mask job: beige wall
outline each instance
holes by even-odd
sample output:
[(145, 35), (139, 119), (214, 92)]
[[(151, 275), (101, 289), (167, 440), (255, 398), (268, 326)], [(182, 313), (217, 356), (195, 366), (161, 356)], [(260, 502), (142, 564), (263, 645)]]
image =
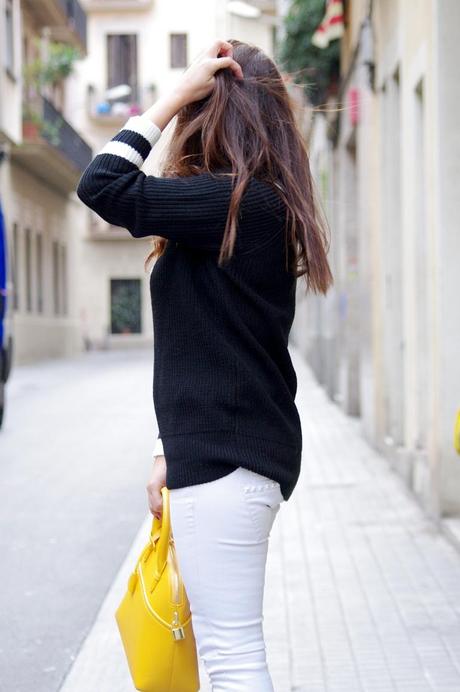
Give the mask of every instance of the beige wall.
[[(454, 198), (458, 178), (460, 137), (454, 120), (460, 116), (460, 89), (456, 71), (460, 54), (453, 27), (460, 18), (460, 5), (440, 0), (375, 0), (372, 17), (375, 82), (371, 88), (364, 50), (366, 43), (362, 25), (369, 3), (352, 0), (349, 4), (347, 32), (342, 43), (342, 75), (344, 80), (338, 140), (333, 144), (325, 135), (323, 125), (318, 119), (313, 130), (313, 163), (318, 179), (327, 179), (328, 210), (333, 233), (331, 254), (336, 284), (328, 300), (312, 300), (312, 320), (321, 327), (308, 329), (308, 341), (305, 349), (331, 396), (347, 411), (359, 415), (364, 435), (388, 457), (432, 515), (460, 512), (460, 470), (451, 439), (456, 412), (460, 406), (458, 353), (460, 348), (460, 328), (450, 312), (460, 292), (458, 268), (460, 253)], [(350, 123), (350, 89), (359, 89), (359, 121), (355, 128)]]
[[(35, 41), (42, 36), (42, 31), (35, 22), (34, 15), (25, 10), (19, 0), (14, 0), (14, 38), (15, 50), (14, 81), (4, 70), (5, 53), (3, 44), (0, 59), (0, 139), (6, 142), (5, 148), (7, 156), (0, 168), (0, 193), (5, 213), (9, 246), (15, 250), (14, 274), (18, 303), (13, 319), (14, 363), (18, 364), (73, 354), (82, 348), (75, 284), (75, 256), (78, 238), (77, 230), (86, 223), (86, 215), (63, 188), (58, 190), (51, 184), (46, 167), (53, 168), (53, 155), (46, 158), (47, 143), (31, 144), (23, 140), (22, 127), (23, 106), (22, 101), (24, 62), (36, 52)], [(28, 166), (28, 159), (23, 157), (21, 165), (14, 156), (20, 147), (24, 151), (42, 151), (38, 156), (42, 166), (36, 173), (44, 172), (38, 178)], [(39, 275), (42, 276), (43, 295), (41, 305), (39, 299)], [(4, 22), (4, 0), (0, 0), (0, 23)], [(26, 236), (30, 236), (30, 254), (27, 260)], [(62, 161), (61, 165), (72, 171), (71, 163)], [(72, 113), (64, 112), (66, 119), (72, 123)], [(41, 273), (39, 267), (39, 243), (41, 243)], [(60, 95), (66, 91), (64, 83), (60, 89)], [(53, 151), (55, 161), (61, 156)], [(4, 37), (4, 25), (0, 29)]]
[[(14, 315), (15, 362), (20, 363), (73, 354), (82, 348), (77, 312), (73, 258), (75, 254), (76, 242), (75, 231), (82, 219), (81, 210), (70, 200), (29, 174), (24, 168), (10, 164), (4, 190), (7, 201), (8, 230), (11, 246), (16, 245), (16, 257), (17, 269), (16, 280), (18, 300), (18, 307)], [(42, 309), (39, 308), (38, 249), (37, 237), (41, 237), (42, 253)], [(28, 271), (26, 256), (26, 231), (30, 231), (30, 271)], [(53, 242), (57, 243), (57, 278), (54, 257)], [(28, 291), (32, 299), (29, 304)], [(30, 280), (29, 292), (27, 285)]]
[[(81, 236), (78, 251), (77, 265), (79, 293), (79, 309), (82, 337), (94, 347), (115, 347), (140, 345), (152, 341), (152, 322), (148, 276), (143, 267), (144, 260), (148, 253), (150, 246), (147, 240), (124, 239), (94, 241), (86, 234)], [(110, 335), (110, 283), (111, 279), (139, 279), (141, 283), (141, 319), (142, 333), (129, 335)]]
[[(435, 449), (436, 426), (434, 420), (436, 341), (435, 323), (434, 244), (439, 228), (434, 212), (434, 159), (436, 152), (434, 110), (435, 104), (434, 85), (437, 77), (433, 62), (432, 1), (419, 0), (409, 8), (406, 3), (394, 1), (376, 4), (375, 24), (379, 31), (376, 43), (376, 90), (378, 104), (376, 128), (380, 138), (380, 155), (383, 165), (378, 168), (375, 183), (376, 203), (380, 211), (376, 219), (376, 232), (382, 251), (380, 264), (383, 318), (379, 346), (387, 345), (397, 327), (391, 317), (400, 312), (402, 358), (395, 347), (387, 353), (380, 347), (379, 364), (381, 400), (379, 429), (383, 447), (398, 466), (408, 475), (411, 485), (427, 507), (435, 513), (439, 511), (438, 478), (438, 461)], [(388, 124), (392, 109), (398, 107), (398, 132), (394, 132)], [(394, 426), (402, 414), (403, 420), (398, 440), (387, 418), (392, 416)], [(399, 205), (393, 218), (387, 213), (399, 193)], [(390, 182), (396, 174), (399, 179), (399, 191)], [(398, 152), (393, 143), (398, 136)], [(400, 257), (394, 255), (395, 244)], [(398, 226), (400, 237), (393, 230)], [(392, 150), (392, 157), (385, 153)]]

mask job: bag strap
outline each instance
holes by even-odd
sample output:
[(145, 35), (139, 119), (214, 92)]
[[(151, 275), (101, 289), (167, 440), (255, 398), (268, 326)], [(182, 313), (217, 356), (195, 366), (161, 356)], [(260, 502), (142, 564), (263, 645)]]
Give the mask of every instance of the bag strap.
[(152, 543), (158, 540), (158, 545), (156, 551), (156, 573), (155, 577), (159, 579), (167, 560), (171, 534), (169, 496), (169, 489), (164, 485), (161, 489), (163, 505), (161, 518), (153, 517), (150, 538)]

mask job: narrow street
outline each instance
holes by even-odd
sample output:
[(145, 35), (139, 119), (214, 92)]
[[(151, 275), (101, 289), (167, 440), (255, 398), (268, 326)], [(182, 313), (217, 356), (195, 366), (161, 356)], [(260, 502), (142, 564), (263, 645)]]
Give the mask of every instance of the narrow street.
[[(254, 414), (274, 397), (285, 430), (292, 432), (286, 395), (291, 382), (281, 335), (289, 328), (290, 350), (298, 381), (296, 403), (303, 426), (302, 470), (295, 490), (277, 514), (270, 539), (265, 592), (264, 626), (268, 662), (276, 692), (460, 692), (460, 320), (455, 316), (460, 294), (459, 182), (460, 178), (460, 0), (209, 0), (205, 3), (167, 0), (0, 0), (0, 415), (5, 417), (0, 433), (0, 692), (129, 692), (134, 690), (115, 616), (139, 553), (147, 542), (152, 521), (146, 493), (158, 431), (153, 400), (153, 324), (174, 337), (157, 360), (162, 375), (175, 373), (173, 389), (185, 395), (175, 412), (193, 414), (207, 432), (232, 428), (219, 414), (241, 406), (241, 427), (256, 434)], [(235, 380), (224, 365), (237, 354), (248, 364)], [(275, 253), (283, 236), (287, 270), (298, 278), (294, 287)], [(271, 416), (271, 440), (290, 444)], [(217, 272), (231, 247), (237, 254), (228, 271)], [(200, 660), (201, 692), (212, 690)], [(222, 253), (216, 267), (212, 258), (219, 245)]]
[(0, 436), (0, 480), (2, 491), (0, 510), (0, 534), (2, 560), (0, 686), (1, 692), (52, 692), (58, 689), (81, 644), (91, 627), (101, 602), (121, 564), (146, 511), (146, 484), (154, 440), (157, 432), (151, 396), (152, 382), (152, 353), (148, 351), (90, 353), (72, 361), (56, 361), (14, 370), (8, 392), (8, 409), (4, 428)]
[[(3, 563), (1, 692), (126, 692), (132, 688), (112, 612), (126, 588), (128, 574), (148, 533), (151, 517), (146, 510), (144, 484), (156, 429), (152, 411), (150, 352), (93, 353), (72, 361), (17, 369), (11, 384), (7, 424), (0, 440), (2, 487), (6, 490), (1, 509)], [(295, 351), (291, 351), (299, 382), (297, 401), (304, 431), (303, 469), (294, 495), (281, 509), (272, 534), (265, 596), (265, 628), (269, 661), (276, 692), (457, 692), (460, 688), (460, 555), (423, 513), (384, 460), (362, 440), (357, 421), (346, 417), (327, 398)], [(203, 692), (210, 689), (202, 668)]]

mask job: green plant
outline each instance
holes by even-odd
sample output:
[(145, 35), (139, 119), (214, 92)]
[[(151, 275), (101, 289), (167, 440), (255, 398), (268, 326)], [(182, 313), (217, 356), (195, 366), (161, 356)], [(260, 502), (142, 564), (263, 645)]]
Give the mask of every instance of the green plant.
[(81, 57), (79, 51), (72, 46), (58, 42), (51, 42), (48, 44), (47, 57), (46, 61), (38, 58), (25, 65), (24, 71), (24, 78), (27, 86), (35, 87), (38, 92), (43, 86), (48, 85), (54, 86), (67, 77), (72, 73), (75, 61)]
[(30, 103), (25, 103), (23, 109), (23, 122), (33, 123), (37, 127), (39, 134), (51, 144), (57, 147), (61, 141), (60, 135), (62, 126), (64, 122), (62, 118), (58, 118), (53, 122), (45, 120), (42, 116), (37, 107)]
[(43, 124), (43, 119), (37, 109), (29, 103), (25, 103), (23, 107), (23, 111), (22, 115), (23, 121), (31, 122), (41, 128)]
[(59, 118), (56, 122), (43, 121), (41, 128), (41, 133), (44, 138), (50, 143), (54, 146), (58, 147), (61, 141), (60, 135), (61, 129), (63, 123), (63, 119)]
[(334, 40), (327, 48), (321, 49), (311, 44), (311, 39), (323, 18), (325, 10), (325, 0), (293, 0), (284, 21), (285, 36), (277, 51), (277, 59), (283, 70), (292, 73), (295, 83), (302, 84), (309, 100), (313, 105), (317, 105), (325, 101), (329, 93), (335, 89), (339, 78), (340, 54), (340, 41)]
[(45, 83), (54, 84), (68, 77), (72, 73), (75, 61), (81, 57), (79, 51), (73, 46), (62, 43), (54, 42), (56, 43), (50, 43), (49, 48), (48, 60), (45, 66), (44, 73)]

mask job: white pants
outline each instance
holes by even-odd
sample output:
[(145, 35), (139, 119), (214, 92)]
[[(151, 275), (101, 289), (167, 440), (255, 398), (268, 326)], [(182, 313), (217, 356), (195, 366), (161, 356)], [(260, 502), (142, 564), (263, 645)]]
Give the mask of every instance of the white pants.
[(263, 600), (268, 540), (274, 520), (284, 499), (278, 482), (239, 466), (229, 474), (214, 481), (170, 490), (171, 525), (176, 547), (177, 560), (189, 601), (198, 653), (210, 678), (213, 692), (273, 692), (273, 686), (267, 665), (263, 628)]

